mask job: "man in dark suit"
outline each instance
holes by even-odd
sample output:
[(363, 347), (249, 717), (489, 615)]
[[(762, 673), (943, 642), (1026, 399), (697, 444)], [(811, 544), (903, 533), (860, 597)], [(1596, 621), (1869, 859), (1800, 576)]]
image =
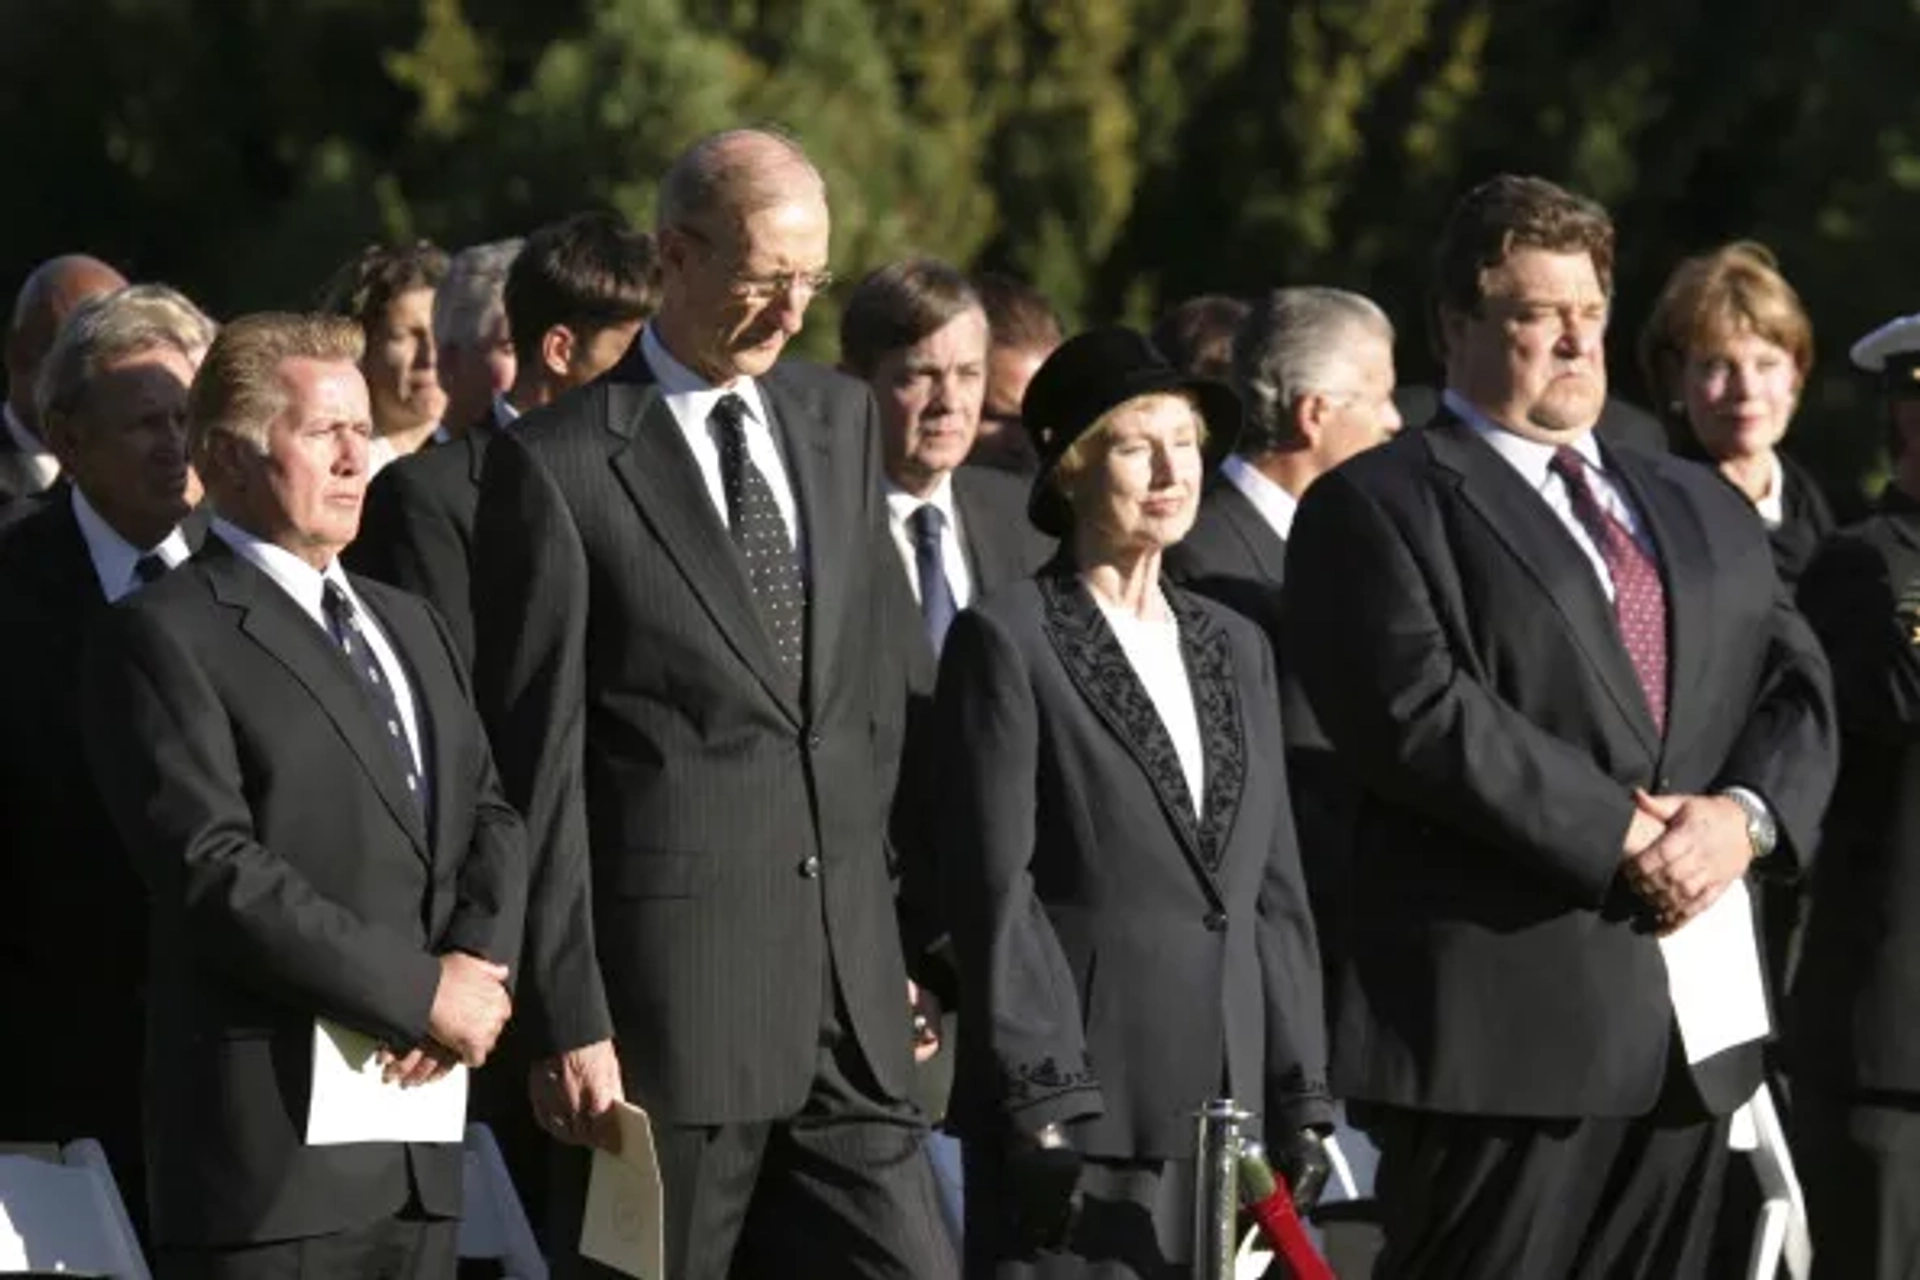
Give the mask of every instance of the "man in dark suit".
[(486, 450), (497, 431), (507, 429), (520, 416), (597, 377), (621, 358), (658, 299), (651, 239), (612, 214), (585, 213), (540, 228), (530, 236), (508, 270), (505, 297), (515, 348), (516, 372), (512, 387), (447, 445), (418, 452), (383, 468), (369, 487), (360, 533), (345, 555), (349, 569), (422, 595), (437, 607), (453, 629), (462, 658), (471, 664), (474, 648), (470, 577), (473, 519)]
[(204, 528), (188, 514), (184, 421), (192, 341), (171, 310), (132, 290), (88, 300), (74, 312), (42, 366), (40, 420), (66, 476), (0, 539), (0, 736), (0, 1024), (62, 1047), (58, 1054), (13, 1053), (0, 1064), (0, 1139), (66, 1142), (83, 1135), (100, 1139), (136, 1221), (143, 1222), (139, 1130), (142, 994), (146, 972), (144, 894), (89, 776), (78, 719), (81, 657), (88, 630), (109, 605), (186, 560)]
[(357, 327), (336, 318), (263, 315), (233, 321), (215, 342), (189, 396), (189, 440), (217, 516), (199, 554), (98, 623), (85, 665), (82, 726), (106, 807), (152, 897), (146, 1088), (148, 1173), (157, 1273), (163, 1277), (452, 1277), (463, 1158), (459, 1142), (304, 1144), (320, 1019), (380, 1042), (390, 1086), (416, 1085), (485, 1060), (511, 1009), (505, 982), (518, 949), (525, 885), (524, 831), (502, 798), (464, 673), (444, 624), (417, 598), (344, 573), (336, 555), (354, 534), (367, 470), (371, 422)]
[[(870, 386), (879, 412), (887, 528), (880, 587), (891, 611), (882, 633), (894, 644), (900, 682), (883, 689), (904, 738), (886, 740), (880, 750), (884, 769), (900, 763), (906, 783), (894, 786), (891, 828), (901, 862), (930, 856), (924, 832), (915, 829), (930, 814), (930, 754), (924, 726), (946, 630), (961, 608), (1040, 567), (1051, 547), (1024, 518), (1028, 484), (1003, 471), (963, 466), (977, 435), (987, 375), (988, 327), (978, 296), (961, 271), (934, 259), (910, 259), (878, 268), (853, 289), (840, 321), (841, 367)], [(921, 985), (914, 1099), (935, 1121), (944, 1117), (953, 1071), (954, 1006), (957, 977), (939, 955), (946, 930), (933, 868), (902, 868), (902, 913), (910, 967)], [(962, 1170), (957, 1140), (937, 1132), (928, 1138), (950, 1228), (960, 1230)]]
[(0, 509), (50, 488), (59, 473), (59, 464), (41, 433), (35, 399), (38, 370), (67, 316), (84, 301), (126, 286), (127, 280), (108, 264), (84, 255), (67, 255), (47, 260), (30, 273), (17, 295), (8, 331), (5, 355), (9, 392), (3, 412), (5, 430), (0, 432)]
[(664, 1183), (669, 1276), (778, 1275), (949, 1276), (956, 1269), (922, 1151), (925, 1122), (906, 1100), (912, 1032), (886, 852), (873, 668), (879, 658), (880, 439), (872, 398), (861, 384), (823, 369), (776, 361), (826, 275), (829, 219), (822, 180), (794, 142), (746, 129), (701, 140), (673, 164), (662, 184), (656, 240), (664, 277), (660, 310), (620, 366), (497, 438), (487, 454), (475, 535), (476, 676), (508, 786), (538, 842), (522, 998), (530, 1032), (554, 1057), (534, 1071), (535, 1114), (558, 1137), (593, 1137), (612, 1101), (630, 1094), (653, 1115)]
[(1726, 1157), (1727, 1114), (1758, 1087), (1765, 1006), (1714, 1040), (1695, 1018), (1677, 1024), (1664, 935), (1701, 921), (1726, 941), (1710, 945), (1716, 1010), (1728, 1007), (1731, 976), (1760, 981), (1746, 874), (1806, 860), (1836, 770), (1830, 677), (1816, 640), (1777, 586), (1763, 532), (1726, 488), (1691, 464), (1597, 443), (1613, 236), (1601, 208), (1540, 179), (1500, 177), (1473, 190), (1453, 213), (1436, 256), (1435, 313), (1449, 378), (1442, 417), (1321, 477), (1302, 501), (1289, 549), (1282, 622), (1289, 660), (1331, 740), (1362, 781), (1348, 947), (1335, 1026), (1334, 1087), (1383, 1149), (1377, 1184), (1387, 1244), (1377, 1276), (1691, 1277), (1703, 1274)]
[(1000, 273), (984, 271), (972, 279), (988, 318), (990, 334), (987, 383), (981, 425), (969, 461), (975, 465), (997, 468), (1030, 479), (1038, 467), (1038, 459), (1028, 435), (1022, 428), (1021, 407), (1026, 387), (1042, 363), (1064, 339), (1060, 317), (1045, 296), (1028, 283)]
[[(1379, 306), (1360, 295), (1330, 288), (1300, 287), (1272, 291), (1258, 299), (1238, 332), (1232, 355), (1234, 380), (1249, 414), (1238, 444), (1209, 482), (1193, 531), (1166, 553), (1168, 572), (1185, 586), (1226, 604), (1262, 627), (1278, 655), (1281, 651), (1279, 609), (1287, 540), (1299, 499), (1314, 480), (1356, 454), (1389, 439), (1402, 425), (1395, 403), (1394, 330)], [(1338, 952), (1340, 883), (1348, 871), (1355, 786), (1282, 662), (1282, 680), (1287, 766), (1301, 848), (1326, 974), (1335, 972)]]
[(491, 424), (495, 401), (512, 389), (518, 365), (503, 297), (507, 275), (524, 242), (516, 237), (467, 247), (451, 255), (446, 276), (435, 292), (431, 311), (437, 375), (447, 398), (441, 433), (450, 440), (482, 420)]
[(1912, 1274), (1920, 1258), (1920, 1227), (1912, 1211), (1920, 1199), (1920, 926), (1920, 589), (1920, 321), (1905, 317), (1854, 347), (1855, 363), (1871, 360), (1883, 387), (1894, 473), (1876, 514), (1832, 537), (1811, 563), (1799, 586), (1799, 602), (1833, 662), (1844, 760), (1813, 878), (1806, 941), (1786, 1016), (1787, 1061), (1793, 1080), (1793, 1146), (1805, 1188), (1818, 1277), (1881, 1280)]

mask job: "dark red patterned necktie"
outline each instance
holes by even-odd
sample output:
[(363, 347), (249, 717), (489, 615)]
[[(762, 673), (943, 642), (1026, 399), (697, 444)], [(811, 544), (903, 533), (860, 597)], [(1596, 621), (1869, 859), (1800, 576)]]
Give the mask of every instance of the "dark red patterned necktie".
[(1563, 446), (1556, 451), (1549, 468), (1566, 484), (1573, 511), (1595, 541), (1614, 586), (1614, 608), (1621, 637), (1639, 679), (1657, 730), (1664, 735), (1667, 709), (1667, 626), (1665, 594), (1657, 563), (1620, 521), (1604, 508), (1595, 495), (1586, 476), (1586, 460), (1574, 449)]

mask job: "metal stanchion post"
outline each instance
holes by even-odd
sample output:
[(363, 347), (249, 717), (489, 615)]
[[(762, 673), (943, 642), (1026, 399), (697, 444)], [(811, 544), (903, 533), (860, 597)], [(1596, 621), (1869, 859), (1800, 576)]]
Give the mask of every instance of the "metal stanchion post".
[(1237, 1105), (1231, 1097), (1210, 1100), (1198, 1114), (1195, 1183), (1193, 1280), (1233, 1280), (1238, 1244), (1238, 1218), (1240, 1207), (1237, 1164), (1254, 1116)]

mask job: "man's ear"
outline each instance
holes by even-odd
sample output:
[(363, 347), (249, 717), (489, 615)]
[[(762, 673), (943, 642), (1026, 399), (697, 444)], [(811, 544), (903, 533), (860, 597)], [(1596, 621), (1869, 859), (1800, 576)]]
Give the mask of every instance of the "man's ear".
[(1330, 403), (1329, 398), (1319, 392), (1309, 392), (1294, 398), (1289, 410), (1294, 438), (1302, 445), (1309, 449), (1316, 447), (1321, 441), (1326, 413)]
[(570, 375), (575, 352), (576, 336), (567, 325), (552, 325), (544, 332), (540, 340), (541, 365), (549, 376), (555, 379), (564, 380)]
[(79, 443), (70, 415), (59, 413), (47, 413), (40, 423), (41, 438), (64, 470), (72, 470), (72, 456)]

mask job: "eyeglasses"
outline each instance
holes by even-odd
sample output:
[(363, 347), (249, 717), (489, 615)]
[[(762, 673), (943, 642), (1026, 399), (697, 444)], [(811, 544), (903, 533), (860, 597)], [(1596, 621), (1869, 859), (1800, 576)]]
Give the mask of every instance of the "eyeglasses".
[[(836, 278), (829, 269), (807, 272), (784, 272), (761, 276), (754, 276), (732, 273), (728, 282), (729, 291), (737, 300), (764, 303), (800, 292), (809, 298), (830, 288)], [(710, 250), (716, 250), (714, 241), (694, 227), (681, 225), (678, 230)]]

